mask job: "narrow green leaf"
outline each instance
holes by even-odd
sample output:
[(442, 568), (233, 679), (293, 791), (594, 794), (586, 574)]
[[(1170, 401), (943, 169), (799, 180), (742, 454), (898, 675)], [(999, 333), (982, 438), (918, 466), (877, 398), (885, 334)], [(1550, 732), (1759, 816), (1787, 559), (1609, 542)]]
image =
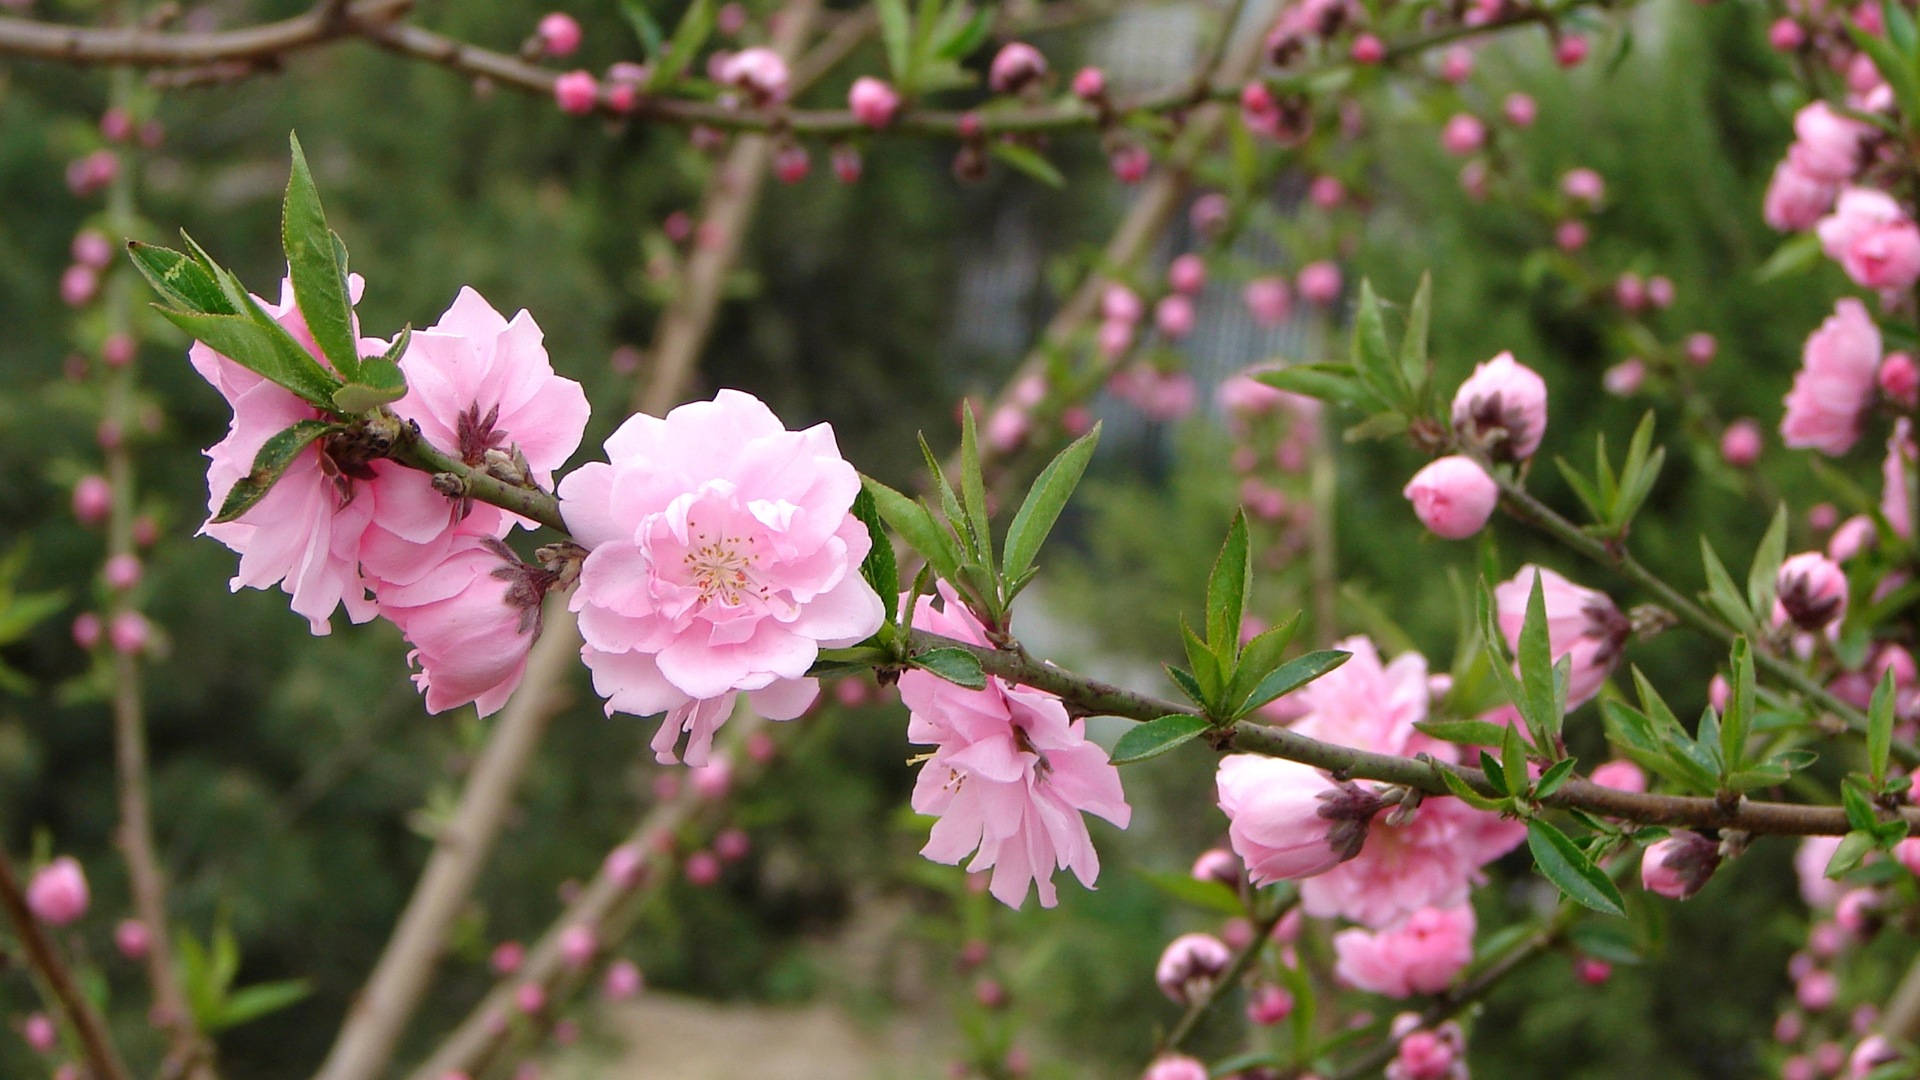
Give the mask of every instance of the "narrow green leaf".
[(1748, 609), (1757, 615), (1764, 616), (1772, 611), (1779, 568), (1785, 558), (1788, 521), (1786, 503), (1781, 503), (1777, 508), (1771, 524), (1758, 547), (1751, 565), (1747, 585)]
[(1618, 917), (1625, 917), (1624, 900), (1613, 882), (1570, 838), (1549, 822), (1537, 818), (1528, 822), (1528, 847), (1540, 872), (1570, 899), (1595, 911)]
[[(956, 61), (966, 59), (986, 41), (992, 30), (995, 13), (992, 7), (982, 7), (972, 12), (962, 24), (938, 37), (935, 55), (938, 59)], [(950, 11), (965, 12), (964, 6), (957, 4)]]
[(1111, 762), (1116, 765), (1144, 760), (1161, 755), (1209, 731), (1212, 727), (1204, 717), (1187, 714), (1170, 714), (1127, 730), (1118, 741), (1110, 757)]
[(1707, 599), (1736, 630), (1747, 630), (1753, 627), (1753, 616), (1745, 604), (1744, 598), (1707, 538), (1701, 535), (1702, 560), (1708, 583)]
[(1501, 801), (1487, 798), (1476, 791), (1463, 779), (1451, 769), (1442, 767), (1436, 770), (1451, 794), (1475, 809), (1486, 811), (1492, 811), (1500, 809), (1502, 805)]
[(1064, 175), (1044, 155), (1026, 146), (1014, 143), (995, 141), (989, 148), (992, 155), (1018, 171), (1051, 187), (1063, 188), (1067, 185)]
[(1566, 758), (1548, 767), (1534, 785), (1534, 797), (1540, 799), (1547, 798), (1559, 789), (1572, 772), (1575, 765), (1575, 758)]
[(1181, 626), (1183, 644), (1194, 676), (1205, 695), (1203, 705), (1210, 713), (1222, 697), (1226, 686), (1225, 673), (1218, 658), (1206, 641), (1200, 639), (1182, 617)]
[(1245, 645), (1226, 694), (1227, 703), (1243, 708), (1258, 684), (1279, 667), (1285, 650), (1296, 632), (1302, 614), (1297, 612), (1277, 626), (1271, 627), (1257, 635)]
[(1397, 411), (1406, 403), (1407, 389), (1403, 375), (1394, 358), (1387, 336), (1379, 300), (1368, 280), (1362, 279), (1351, 348), (1351, 361), (1354, 369), (1375, 394)]
[(1588, 511), (1589, 517), (1597, 523), (1609, 520), (1609, 501), (1595, 487), (1593, 483), (1563, 458), (1556, 455), (1555, 463), (1560, 473)]
[(335, 408), (346, 414), (359, 414), (398, 400), (405, 396), (407, 388), (403, 372), (395, 362), (382, 356), (366, 358), (361, 364), (358, 379), (334, 392), (333, 401)]
[(1521, 684), (1527, 700), (1517, 703), (1535, 734), (1558, 735), (1561, 719), (1555, 704), (1554, 671), (1544, 598), (1544, 575), (1536, 573), (1531, 586), (1518, 644), (1518, 660)]
[(896, 84), (903, 93), (910, 93), (916, 88), (913, 78), (913, 51), (911, 45), (910, 15), (905, 0), (877, 0), (877, 14), (888, 65)]
[(1208, 696), (1194, 675), (1180, 668), (1170, 665), (1164, 665), (1165, 670), (1180, 692), (1197, 706), (1204, 709), (1210, 706)]
[(1509, 726), (1502, 740), (1501, 749), (1501, 766), (1507, 781), (1507, 791), (1512, 794), (1520, 794), (1529, 785), (1529, 769), (1525, 745), (1516, 726)]
[(1003, 556), (1003, 575), (1010, 579), (1017, 578), (1029, 568), (1080, 481), (1098, 443), (1100, 427), (1097, 423), (1093, 429), (1060, 452), (1038, 476), (1008, 527)]
[(959, 553), (950, 534), (935, 521), (929, 511), (920, 504), (874, 479), (864, 478), (864, 489), (873, 499), (876, 510), (882, 520), (905, 540), (909, 546), (921, 556), (940, 578), (950, 580), (958, 574)]
[(977, 428), (971, 402), (963, 406), (960, 472), (962, 500), (967, 526), (973, 540), (975, 558), (983, 567), (991, 567), (994, 562), (993, 546), (984, 480), (978, 447)]
[(654, 59), (660, 57), (665, 47), (665, 34), (642, 0), (621, 0), (622, 13), (640, 40), (645, 58)]
[(209, 1032), (222, 1032), (245, 1024), (290, 1007), (307, 997), (312, 989), (306, 980), (290, 980), (249, 986), (236, 991), (225, 999), (214, 1012), (206, 1026)]
[(1723, 773), (1739, 771), (1744, 763), (1747, 738), (1750, 731), (1754, 708), (1755, 676), (1750, 642), (1743, 636), (1735, 639), (1730, 656), (1731, 669), (1734, 676), (1726, 711), (1722, 719), (1719, 735)]
[(1870, 773), (1873, 785), (1877, 790), (1884, 784), (1891, 744), (1895, 710), (1895, 689), (1894, 672), (1890, 666), (1873, 692), (1869, 705), (1867, 741)]
[(136, 242), (127, 244), (130, 259), (142, 275), (169, 306), (179, 310), (202, 314), (236, 314), (215, 277), (189, 255), (163, 247)]
[(1260, 372), (1254, 376), (1256, 380), (1272, 387), (1337, 404), (1350, 404), (1359, 402), (1365, 394), (1348, 365), (1296, 364), (1281, 368)]
[(894, 604), (901, 591), (895, 556), (891, 541), (887, 535), (871, 489), (863, 485), (851, 507), (852, 514), (866, 526), (870, 540), (870, 549), (861, 565), (861, 575), (882, 599), (886, 623), (894, 622)]
[(1240, 627), (1251, 584), (1251, 549), (1244, 511), (1237, 511), (1209, 577), (1206, 595), (1206, 641), (1224, 670), (1238, 657)]
[(1501, 744), (1508, 729), (1504, 726), (1477, 719), (1454, 719), (1421, 721), (1415, 723), (1416, 729), (1433, 738), (1452, 743), (1479, 746), (1497, 746)]
[(1796, 234), (1783, 241), (1754, 273), (1756, 283), (1764, 284), (1810, 271), (1822, 262), (1822, 246), (1816, 233), (1809, 231)]
[(155, 305), (161, 316), (215, 351), (322, 408), (333, 409), (332, 395), (340, 384), (282, 328), (263, 317), (255, 318), (250, 314), (215, 315), (176, 310)]
[(360, 361), (343, 246), (328, 228), (321, 202), (298, 137), (290, 134), (291, 169), (283, 206), (282, 238), (294, 293), (313, 340), (338, 374), (349, 384), (360, 382)]
[(229, 522), (239, 517), (265, 497), (297, 455), (315, 440), (338, 428), (334, 425), (319, 421), (301, 421), (269, 438), (257, 453), (249, 474), (235, 483), (213, 519), (215, 523)]
[(1400, 364), (1404, 381), (1417, 398), (1425, 388), (1429, 375), (1428, 348), (1432, 283), (1431, 272), (1424, 272), (1408, 310), (1407, 325), (1400, 347)]
[(1825, 869), (1824, 876), (1837, 879), (1858, 866), (1868, 853), (1878, 845), (1874, 832), (1857, 830), (1846, 834), (1836, 848)]
[(716, 0), (693, 0), (682, 17), (665, 52), (654, 67), (648, 89), (656, 90), (671, 86), (686, 70), (712, 33), (716, 19)]
[(1488, 752), (1482, 750), (1479, 755), (1480, 768), (1496, 791), (1504, 795), (1514, 794), (1513, 788), (1509, 783), (1506, 772), (1501, 762)]
[(1220, 881), (1196, 879), (1184, 871), (1152, 871), (1136, 868), (1137, 873), (1150, 884), (1174, 899), (1223, 915), (1245, 916), (1245, 909), (1237, 892)]
[(910, 661), (913, 666), (927, 671), (947, 681), (971, 690), (982, 690), (987, 686), (987, 680), (978, 658), (970, 652), (957, 648), (937, 648), (915, 655)]
[(1240, 705), (1237, 714), (1243, 715), (1261, 707), (1276, 699), (1294, 691), (1340, 666), (1349, 658), (1351, 654), (1336, 650), (1322, 650), (1303, 655), (1282, 665), (1263, 678), (1245, 702)]

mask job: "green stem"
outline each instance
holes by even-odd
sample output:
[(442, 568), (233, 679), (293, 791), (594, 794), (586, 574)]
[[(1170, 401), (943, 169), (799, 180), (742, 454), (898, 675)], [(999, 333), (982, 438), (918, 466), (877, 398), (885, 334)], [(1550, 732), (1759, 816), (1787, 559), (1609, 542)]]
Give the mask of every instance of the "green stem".
[(1282, 918), (1298, 904), (1298, 892), (1285, 897), (1266, 915), (1254, 921), (1251, 941), (1233, 956), (1228, 966), (1201, 997), (1195, 999), (1166, 1037), (1164, 1048), (1169, 1051), (1178, 1050), (1192, 1034), (1200, 1022), (1231, 990), (1249, 969), (1269, 940), (1271, 934)]
[(472, 466), (431, 445), (412, 425), (402, 423), (388, 456), (394, 461), (435, 475), (453, 477), (458, 493), (512, 512), (564, 533), (568, 531), (556, 496), (537, 487), (514, 484)]

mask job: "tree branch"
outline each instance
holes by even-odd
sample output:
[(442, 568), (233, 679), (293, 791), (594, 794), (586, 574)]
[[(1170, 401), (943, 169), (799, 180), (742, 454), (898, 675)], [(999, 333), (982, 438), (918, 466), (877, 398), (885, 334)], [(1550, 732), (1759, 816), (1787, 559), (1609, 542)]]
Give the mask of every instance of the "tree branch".
[(1299, 902), (1298, 892), (1294, 891), (1282, 899), (1269, 914), (1254, 921), (1252, 940), (1234, 955), (1228, 966), (1201, 997), (1193, 1001), (1164, 1041), (1164, 1050), (1178, 1050), (1192, 1034), (1200, 1022), (1234, 987), (1266, 946), (1275, 927)]
[(407, 13), (413, 0), (358, 0), (332, 17), (326, 5), (289, 19), (236, 30), (198, 33), (160, 31), (137, 26), (102, 28), (67, 26), (14, 17), (0, 17), (0, 55), (55, 61), (71, 64), (140, 67), (171, 67), (204, 65), (227, 61), (261, 61), (361, 34)]
[(120, 1059), (101, 1018), (88, 1001), (45, 929), (31, 912), (10, 858), (4, 850), (0, 848), (0, 907), (4, 908), (26, 953), (29, 963), (44, 977), (80, 1041), (90, 1070), (98, 1080), (131, 1080), (131, 1076)]

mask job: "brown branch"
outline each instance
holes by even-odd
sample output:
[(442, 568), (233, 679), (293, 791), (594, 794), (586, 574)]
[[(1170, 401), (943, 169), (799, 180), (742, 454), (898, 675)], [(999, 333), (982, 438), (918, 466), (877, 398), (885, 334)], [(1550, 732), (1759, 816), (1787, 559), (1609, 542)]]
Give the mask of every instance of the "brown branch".
[(4, 908), (31, 965), (44, 978), (80, 1041), (90, 1070), (97, 1080), (132, 1080), (109, 1037), (102, 1019), (85, 997), (72, 973), (44, 928), (31, 912), (11, 860), (4, 850), (0, 848), (0, 907)]
[(333, 16), (325, 6), (285, 20), (236, 30), (199, 33), (159, 31), (142, 27), (98, 28), (67, 26), (14, 17), (0, 17), (0, 55), (56, 61), (72, 64), (147, 67), (197, 66), (227, 61), (261, 61), (365, 33), (408, 12), (413, 0), (359, 0)]

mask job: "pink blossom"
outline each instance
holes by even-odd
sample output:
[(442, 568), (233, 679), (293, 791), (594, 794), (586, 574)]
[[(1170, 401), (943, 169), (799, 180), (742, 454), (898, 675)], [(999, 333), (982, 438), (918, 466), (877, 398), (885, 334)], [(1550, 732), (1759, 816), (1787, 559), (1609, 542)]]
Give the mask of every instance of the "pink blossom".
[(863, 159), (858, 148), (851, 144), (843, 143), (833, 147), (830, 158), (830, 165), (837, 180), (844, 184), (853, 184), (859, 181), (863, 172)]
[(1164, 949), (1156, 967), (1155, 979), (1158, 986), (1167, 997), (1179, 1004), (1188, 1004), (1197, 998), (1206, 996), (1231, 963), (1232, 954), (1228, 946), (1217, 938), (1203, 933), (1191, 933), (1178, 936)]
[(1531, 457), (1542, 441), (1547, 422), (1547, 389), (1543, 379), (1534, 371), (1516, 361), (1510, 352), (1502, 352), (1491, 360), (1479, 364), (1457, 390), (1452, 405), (1452, 420), (1457, 433), (1485, 449), (1498, 460), (1521, 460)]
[(1892, 197), (1873, 188), (1849, 187), (1841, 193), (1833, 213), (1817, 222), (1816, 230), (1825, 253), (1841, 265), (1850, 278), (1863, 287), (1887, 293), (1904, 292), (1920, 279), (1920, 229)]
[(1262, 326), (1275, 327), (1282, 325), (1290, 318), (1292, 307), (1291, 290), (1285, 278), (1277, 276), (1266, 276), (1250, 280), (1243, 289), (1243, 299), (1253, 319)]
[(1444, 126), (1441, 135), (1441, 144), (1444, 150), (1451, 155), (1464, 157), (1477, 151), (1484, 146), (1486, 139), (1486, 127), (1479, 118), (1469, 113), (1459, 113), (1451, 117)]
[(583, 35), (579, 23), (570, 14), (555, 11), (544, 16), (538, 21), (536, 33), (542, 47), (548, 56), (558, 57), (569, 55), (579, 48)]
[(96, 293), (98, 285), (98, 270), (85, 265), (76, 264), (67, 267), (60, 278), (59, 289), (62, 302), (71, 307), (79, 307), (89, 302)]
[(1644, 381), (1646, 371), (1644, 362), (1637, 358), (1628, 358), (1608, 369), (1603, 375), (1603, 386), (1607, 392), (1620, 397), (1630, 396), (1638, 391)]
[(1665, 309), (1671, 306), (1675, 298), (1675, 288), (1671, 279), (1663, 275), (1655, 275), (1648, 280), (1647, 290), (1649, 302), (1657, 309)]
[(146, 650), (152, 638), (152, 624), (138, 611), (123, 611), (113, 616), (107, 628), (107, 637), (115, 652), (129, 656), (138, 655)]
[(994, 92), (1005, 94), (1016, 93), (1046, 75), (1048, 66), (1044, 56), (1032, 46), (1022, 42), (1012, 42), (1002, 47), (991, 63), (988, 75), (989, 86)]
[(1577, 978), (1584, 984), (1595, 986), (1602, 985), (1610, 979), (1612, 972), (1612, 964), (1593, 957), (1580, 957), (1575, 962), (1574, 971)]
[(473, 702), (484, 717), (503, 706), (524, 675), (528, 653), (539, 632), (542, 599), (554, 576), (540, 567), (524, 564), (498, 539), (462, 536), (450, 552), (411, 584), (381, 584), (377, 592), (380, 614), (397, 625), (413, 647), (407, 660), (421, 668), (411, 678), (425, 695), (428, 713), (438, 713)]
[(116, 333), (108, 336), (103, 342), (101, 348), (101, 358), (109, 368), (118, 369), (124, 368), (132, 362), (137, 352), (137, 343), (130, 333)]
[(1414, 913), (1397, 928), (1375, 932), (1353, 927), (1335, 934), (1333, 943), (1337, 958), (1336, 973), (1343, 981), (1365, 991), (1395, 998), (1440, 991), (1450, 984), (1472, 959), (1475, 919), (1472, 907), (1464, 904), (1450, 908), (1424, 908)]
[(1440, 65), (1440, 77), (1448, 83), (1457, 84), (1465, 82), (1471, 77), (1474, 67), (1473, 53), (1465, 47), (1455, 47), (1448, 50), (1443, 54)]
[(1508, 121), (1516, 127), (1524, 129), (1532, 126), (1537, 119), (1538, 109), (1534, 99), (1525, 93), (1515, 92), (1507, 96), (1503, 104), (1503, 112)]
[[(1457, 1024), (1447, 1022), (1432, 1030), (1417, 1030), (1418, 1016), (1408, 1012), (1395, 1021), (1393, 1031), (1400, 1040), (1394, 1058), (1385, 1068), (1385, 1080), (1467, 1080), (1468, 1074), (1464, 1053), (1464, 1039)], [(1412, 1021), (1403, 1025), (1402, 1020)]]
[(112, 508), (112, 488), (105, 478), (97, 474), (89, 474), (76, 483), (72, 495), (72, 510), (75, 517), (80, 523), (87, 525), (98, 525), (105, 521)]
[(1900, 417), (1895, 423), (1887, 444), (1887, 452), (1882, 465), (1883, 486), (1880, 509), (1891, 530), (1903, 539), (1913, 536), (1910, 486), (1917, 449), (1911, 433), (1912, 423), (1910, 418)]
[(1105, 97), (1107, 88), (1106, 78), (1101, 68), (1089, 66), (1080, 69), (1075, 75), (1071, 83), (1071, 91), (1077, 97), (1090, 103), (1097, 103)]
[(1146, 147), (1133, 142), (1123, 142), (1113, 147), (1109, 155), (1109, 164), (1115, 178), (1124, 184), (1136, 184), (1145, 177), (1151, 166), (1152, 158)]
[(1219, 804), (1229, 820), (1229, 840), (1235, 854), (1245, 862), (1249, 878), (1257, 887), (1281, 880), (1307, 878), (1324, 873), (1357, 854), (1365, 840), (1371, 820), (1384, 805), (1378, 797), (1352, 783), (1337, 784), (1318, 770), (1300, 763), (1260, 755), (1238, 754), (1222, 758), (1216, 776)]
[(1794, 232), (1812, 229), (1833, 206), (1839, 189), (1837, 182), (1812, 176), (1802, 171), (1789, 158), (1780, 162), (1774, 170), (1763, 202), (1763, 218), (1770, 227), (1783, 232)]
[(1916, 367), (1913, 357), (1903, 351), (1887, 354), (1877, 373), (1877, 382), (1882, 392), (1888, 399), (1905, 408), (1912, 409), (1920, 405), (1920, 368)]
[(1599, 172), (1585, 167), (1572, 169), (1562, 179), (1562, 191), (1571, 199), (1594, 206), (1602, 202), (1605, 196), (1605, 183)]
[(1354, 39), (1350, 51), (1351, 58), (1357, 64), (1365, 66), (1377, 65), (1385, 59), (1386, 49), (1384, 42), (1374, 34), (1362, 32)]
[(1191, 296), (1199, 293), (1204, 287), (1207, 274), (1205, 261), (1200, 255), (1189, 252), (1176, 257), (1169, 265), (1168, 276), (1168, 284), (1174, 291)]
[(576, 924), (567, 927), (562, 931), (558, 944), (558, 950), (564, 964), (574, 970), (582, 970), (591, 963), (599, 948), (597, 937), (592, 926)]
[(1536, 574), (1542, 586), (1551, 655), (1555, 663), (1567, 655), (1572, 657), (1567, 704), (1569, 710), (1596, 696), (1631, 632), (1631, 625), (1606, 594), (1574, 584), (1552, 570), (1526, 565), (1514, 577), (1494, 588), (1499, 624), (1510, 647), (1516, 649)]
[(1193, 1058), (1177, 1054), (1168, 1054), (1160, 1057), (1150, 1064), (1142, 1075), (1141, 1080), (1208, 1080), (1210, 1074), (1203, 1063)]
[(631, 960), (619, 959), (609, 965), (603, 983), (603, 993), (608, 1000), (618, 1001), (627, 1000), (638, 994), (643, 986), (644, 980), (637, 966)]
[(713, 846), (716, 854), (724, 861), (737, 861), (745, 857), (751, 849), (751, 840), (746, 832), (737, 828), (730, 828), (719, 833), (715, 837)]
[(556, 78), (553, 88), (556, 103), (563, 112), (575, 115), (586, 115), (592, 112), (598, 102), (599, 90), (598, 82), (592, 73), (584, 70), (573, 70), (560, 75)]
[(1825, 101), (1815, 101), (1799, 110), (1793, 122), (1796, 139), (1789, 149), (1787, 161), (1804, 176), (1832, 183), (1842, 183), (1852, 179), (1863, 162), (1863, 146), (1874, 130), (1867, 124), (1838, 114)]
[(1293, 1013), (1296, 1004), (1292, 994), (1282, 987), (1270, 985), (1258, 986), (1249, 996), (1246, 1009), (1249, 1022), (1259, 1026), (1270, 1027), (1283, 1022)]
[(26, 1017), (22, 1024), (22, 1036), (31, 1049), (41, 1054), (48, 1054), (56, 1048), (58, 1040), (58, 1030), (53, 1020), (45, 1012), (35, 1012)]
[(869, 76), (863, 76), (856, 79), (849, 92), (849, 108), (858, 122), (871, 128), (878, 129), (886, 127), (895, 117), (901, 105), (901, 94), (885, 81)]
[[(900, 675), (900, 696), (910, 711), (908, 741), (936, 747), (918, 775), (911, 803), (917, 813), (939, 817), (921, 854), (938, 863), (955, 864), (972, 851), (971, 872), (993, 868), (990, 893), (1011, 907), (1021, 907), (1032, 884), (1044, 908), (1058, 903), (1052, 877), (1057, 869), (1070, 869), (1085, 887), (1092, 887), (1099, 873), (1098, 857), (1082, 814), (1092, 813), (1124, 829), (1131, 819), (1118, 774), (1102, 748), (1086, 740), (1084, 720), (1071, 719), (1057, 697), (990, 678), (985, 690), (967, 690), (923, 670), (910, 670)], [(944, 582), (939, 586), (945, 607), (936, 609), (930, 596), (918, 599), (912, 626), (977, 645), (987, 645), (985, 630)]]
[(1648, 790), (1648, 779), (1644, 771), (1634, 762), (1622, 759), (1615, 759), (1596, 767), (1591, 774), (1591, 779), (1594, 783), (1617, 790), (1635, 793), (1643, 793)]
[(124, 958), (136, 961), (144, 959), (150, 953), (152, 937), (145, 924), (137, 919), (130, 918), (121, 921), (115, 928), (115, 946)]
[(1196, 880), (1217, 882), (1236, 889), (1245, 876), (1240, 859), (1231, 851), (1219, 848), (1212, 848), (1199, 855), (1190, 870), (1190, 875)]
[(1834, 457), (1845, 453), (1859, 438), (1864, 415), (1873, 400), (1881, 354), (1881, 335), (1862, 302), (1848, 297), (1837, 302), (1835, 312), (1806, 340), (1801, 367), (1785, 400), (1786, 410), (1780, 428), (1786, 446), (1801, 449), (1815, 449)]
[(72, 621), (71, 633), (75, 644), (83, 650), (91, 650), (98, 646), (104, 633), (104, 627), (98, 615), (92, 612), (83, 612)]
[(1461, 454), (1436, 459), (1416, 473), (1403, 490), (1403, 495), (1413, 503), (1417, 515), (1430, 531), (1445, 539), (1464, 539), (1477, 533), (1485, 526), (1498, 500), (1499, 492), (1494, 481), (1476, 461)]
[(849, 513), (861, 479), (841, 456), (827, 424), (790, 433), (761, 401), (740, 391), (722, 390), (713, 401), (684, 404), (663, 418), (633, 415), (605, 443), (610, 462), (582, 465), (559, 483), (561, 510), (576, 542), (590, 548), (570, 607), (580, 614), (584, 657), (609, 713), (670, 713), (652, 742), (658, 760), (671, 763), (681, 731), (690, 732), (684, 756), (690, 765), (706, 764), (713, 732), (725, 721), (737, 692), (747, 692), (756, 710), (773, 720), (797, 717), (817, 695), (817, 682), (805, 676), (821, 648), (852, 645), (871, 635), (882, 622), (883, 604), (857, 569), (872, 544), (864, 526)]
[(1792, 555), (1781, 564), (1776, 579), (1776, 622), (1790, 622), (1802, 631), (1817, 631), (1844, 618), (1848, 596), (1848, 585), (1844, 571), (1823, 553), (1815, 551)]
[(72, 925), (85, 915), (90, 905), (90, 891), (82, 865), (72, 856), (60, 856), (52, 860), (34, 874), (26, 889), (26, 902), (35, 917), (43, 923), (56, 928)]
[(1758, 459), (1763, 447), (1763, 434), (1757, 422), (1749, 418), (1742, 418), (1729, 425), (1723, 433), (1720, 444), (1721, 457), (1727, 464), (1736, 468), (1750, 468)]
[(784, 184), (795, 184), (804, 179), (810, 171), (810, 156), (805, 147), (797, 143), (787, 143), (776, 150), (773, 162), (773, 172), (777, 179)]
[(1646, 848), (1642, 856), (1641, 873), (1643, 887), (1648, 891), (1670, 899), (1685, 900), (1699, 892), (1716, 870), (1721, 859), (1717, 842), (1693, 831), (1678, 831)]
[(755, 104), (764, 106), (784, 101), (789, 91), (790, 75), (786, 61), (772, 48), (757, 46), (741, 50), (725, 58), (718, 66), (716, 81), (730, 85), (745, 92)]
[(1777, 51), (1785, 53), (1796, 51), (1806, 43), (1806, 33), (1800, 23), (1791, 17), (1783, 17), (1774, 21), (1768, 28), (1768, 39), (1770, 47)]
[(138, 556), (123, 553), (109, 558), (102, 570), (102, 579), (109, 588), (118, 591), (126, 591), (136, 587), (143, 575), (143, 568)]
[(1013, 403), (998, 406), (989, 417), (982, 436), (988, 445), (1002, 454), (1009, 453), (1019, 448), (1024, 442), (1031, 428), (1031, 417), (1025, 408)]
[(1330, 305), (1338, 299), (1343, 284), (1339, 267), (1330, 261), (1316, 261), (1303, 266), (1299, 272), (1296, 284), (1301, 297), (1311, 303), (1321, 306)]
[(1563, 68), (1572, 68), (1583, 62), (1589, 52), (1589, 43), (1583, 36), (1576, 34), (1565, 34), (1557, 41), (1554, 51), (1556, 63)]
[(1809, 1012), (1822, 1012), (1834, 1006), (1838, 997), (1838, 984), (1836, 976), (1830, 971), (1816, 968), (1796, 980), (1795, 995), (1800, 1005)]
[(1231, 212), (1231, 206), (1226, 196), (1218, 192), (1208, 192), (1197, 197), (1189, 208), (1188, 216), (1190, 225), (1196, 233), (1209, 236), (1215, 234), (1225, 223)]
[(1794, 864), (1803, 901), (1814, 909), (1829, 909), (1837, 903), (1844, 890), (1843, 886), (1825, 876), (1825, 870), (1841, 841), (1838, 836), (1815, 836), (1804, 839), (1795, 854)]
[(1578, 251), (1585, 247), (1590, 237), (1588, 226), (1583, 222), (1576, 220), (1568, 220), (1557, 224), (1555, 231), (1555, 244), (1563, 251), (1570, 253)]
[(1101, 312), (1103, 320), (1110, 323), (1124, 323), (1130, 325), (1139, 322), (1144, 313), (1143, 303), (1135, 292), (1124, 285), (1110, 282), (1103, 290), (1101, 300)]
[(1181, 293), (1173, 293), (1162, 298), (1155, 306), (1155, 325), (1160, 334), (1166, 338), (1178, 340), (1187, 337), (1193, 330), (1195, 319), (1194, 305), (1190, 297)]

